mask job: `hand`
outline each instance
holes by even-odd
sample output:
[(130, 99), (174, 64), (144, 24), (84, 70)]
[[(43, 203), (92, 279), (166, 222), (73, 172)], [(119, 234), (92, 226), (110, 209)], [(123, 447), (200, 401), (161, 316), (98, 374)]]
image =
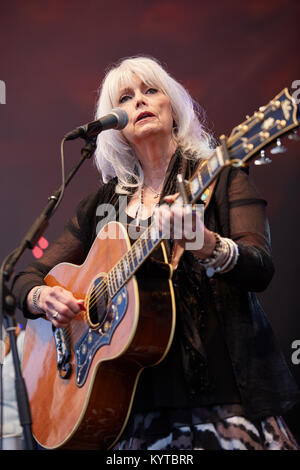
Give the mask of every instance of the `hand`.
[(166, 238), (170, 237), (176, 240), (177, 243), (185, 249), (193, 251), (196, 256), (202, 259), (210, 257), (214, 249), (216, 241), (214, 233), (207, 229), (203, 222), (203, 210), (192, 210), (191, 205), (179, 206), (181, 205), (172, 204), (178, 195), (176, 195), (167, 196), (163, 199), (169, 204), (163, 204), (156, 208), (154, 215), (154, 221), (158, 229), (161, 230)]
[[(84, 300), (79, 300), (74, 297), (70, 291), (58, 286), (52, 287), (46, 286), (42, 287), (38, 303), (42, 310), (44, 311), (47, 318), (57, 328), (61, 328), (65, 327), (79, 314), (81, 310), (86, 310), (83, 304)], [(33, 313), (37, 313), (33, 305), (32, 295), (36, 287), (30, 291), (30, 292), (27, 298), (28, 309)]]

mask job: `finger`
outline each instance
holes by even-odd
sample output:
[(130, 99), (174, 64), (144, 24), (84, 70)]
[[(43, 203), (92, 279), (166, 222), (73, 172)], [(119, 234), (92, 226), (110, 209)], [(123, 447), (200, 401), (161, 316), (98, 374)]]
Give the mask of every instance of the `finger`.
[[(57, 304), (57, 309), (59, 309), (54, 311), (54, 313), (50, 313), (50, 320), (56, 328), (60, 328), (67, 327), (70, 323), (77, 315), (77, 314), (72, 311), (73, 310), (68, 309), (66, 305), (62, 304)], [(76, 300), (77, 303), (80, 309), (79, 311), (83, 310), (86, 311), (86, 308), (84, 304), (84, 300), (82, 299), (80, 300)]]
[(179, 193), (176, 193), (172, 195), (168, 195), (163, 198), (163, 200), (164, 200), (168, 203), (172, 203), (176, 200), (179, 195)]
[(203, 234), (203, 224), (200, 217), (196, 212), (191, 210), (191, 206), (176, 206), (172, 205), (171, 209), (174, 215), (174, 223), (173, 221), (174, 229), (174, 238), (178, 239), (186, 240), (190, 240), (199, 236)]
[(68, 323), (73, 320), (76, 316), (77, 314), (70, 310), (68, 306), (62, 303), (58, 302), (56, 302), (49, 310), (49, 312), (55, 320), (60, 322), (63, 323)]
[(56, 306), (56, 302), (58, 302), (64, 305), (65, 305), (75, 314), (79, 313), (81, 309), (79, 305), (78, 304), (78, 300), (73, 296), (71, 292), (63, 288), (57, 286), (53, 288), (53, 289), (50, 293), (48, 302), (50, 303), (49, 307), (55, 308)]
[(60, 314), (59, 313), (57, 317), (52, 316), (51, 320), (50, 320), (54, 327), (55, 326), (57, 328), (65, 328), (69, 326), (70, 322), (71, 321), (65, 321), (65, 320), (61, 318)]
[(67, 327), (70, 323), (71, 320), (65, 320), (58, 311), (53, 311), (48, 310), (47, 312), (46, 310), (46, 317), (56, 328), (60, 328)]
[(86, 308), (84, 304), (84, 300), (83, 299), (81, 300), (77, 300), (77, 305), (79, 306), (80, 310), (86, 311)]

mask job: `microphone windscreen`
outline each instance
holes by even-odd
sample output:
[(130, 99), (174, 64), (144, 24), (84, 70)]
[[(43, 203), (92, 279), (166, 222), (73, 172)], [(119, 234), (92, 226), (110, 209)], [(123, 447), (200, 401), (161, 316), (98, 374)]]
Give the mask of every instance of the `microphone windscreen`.
[(118, 123), (115, 129), (120, 130), (124, 128), (125, 128), (128, 123), (128, 116), (126, 112), (123, 109), (119, 108), (114, 108), (111, 110), (111, 114), (113, 114), (117, 117), (118, 121)]

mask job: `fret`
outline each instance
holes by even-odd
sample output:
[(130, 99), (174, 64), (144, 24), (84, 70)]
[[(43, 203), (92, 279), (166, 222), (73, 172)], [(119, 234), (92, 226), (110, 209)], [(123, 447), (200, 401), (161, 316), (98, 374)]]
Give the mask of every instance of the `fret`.
[(206, 188), (209, 184), (211, 180), (211, 177), (208, 168), (207, 162), (205, 162), (201, 168), (200, 173), (201, 171), (202, 187), (203, 189)]
[(117, 264), (115, 268), (117, 281), (119, 285), (120, 287), (123, 281), (120, 267), (120, 266)]
[(125, 281), (127, 280), (125, 271), (124, 266), (124, 261), (122, 257), (119, 263), (120, 265), (120, 271), (122, 278), (123, 283), (127, 282)]
[(110, 276), (112, 288), (112, 291), (113, 293), (117, 291), (116, 286), (115, 280), (114, 277), (114, 270), (112, 269), (110, 273), (111, 274)]
[(112, 298), (114, 294), (113, 291), (111, 284), (111, 272), (109, 272), (107, 278), (107, 285), (110, 299), (111, 298)]
[(135, 249), (137, 253), (137, 258), (139, 263), (141, 261), (143, 257), (142, 248), (140, 245), (141, 245), (141, 241), (142, 240), (138, 239), (134, 246), (135, 246)]
[(132, 254), (132, 250), (130, 249), (127, 253), (128, 265), (129, 263), (130, 274), (132, 274), (134, 270), (134, 266)]
[(217, 157), (219, 162), (219, 166), (221, 167), (225, 166), (225, 161), (223, 153), (220, 146), (216, 148), (216, 152), (215, 153)]
[(198, 173), (190, 182), (190, 191), (193, 198), (194, 199), (196, 199), (201, 192), (202, 188), (202, 186), (198, 177)]
[(202, 191), (203, 186), (203, 182), (201, 174), (201, 171), (198, 171), (196, 176), (194, 177), (198, 179), (201, 189)]
[(208, 161), (208, 165), (210, 169), (211, 175), (214, 176), (215, 176), (220, 167), (219, 160), (218, 162), (218, 157), (216, 153), (213, 153), (213, 154)]
[(130, 273), (129, 263), (127, 258), (127, 254), (123, 256), (124, 271), (127, 279), (129, 277)]
[[(148, 254), (148, 252), (146, 244), (146, 239), (143, 237), (141, 237), (141, 244), (143, 255), (145, 258)], [(147, 231), (148, 233), (148, 230)]]
[(157, 235), (158, 233), (154, 225), (150, 225), (149, 229), (148, 231), (149, 235), (147, 239), (147, 246), (148, 252), (151, 252), (155, 246), (156, 241), (157, 243), (158, 237)]
[(117, 274), (116, 269), (113, 269), (114, 273), (114, 284), (116, 287), (116, 291), (114, 292), (117, 292), (119, 290), (120, 286), (117, 276)]
[(120, 286), (122, 286), (126, 281), (127, 280), (126, 277), (124, 270), (123, 264), (123, 260), (121, 257), (121, 259), (117, 265), (118, 266), (118, 270), (120, 274), (121, 277), (121, 281)]
[(134, 266), (135, 269), (138, 265), (137, 253), (136, 252), (135, 244), (134, 244), (131, 249), (132, 254), (132, 258)]
[(147, 240), (147, 249), (149, 254), (152, 250), (153, 248), (153, 242), (150, 236)]

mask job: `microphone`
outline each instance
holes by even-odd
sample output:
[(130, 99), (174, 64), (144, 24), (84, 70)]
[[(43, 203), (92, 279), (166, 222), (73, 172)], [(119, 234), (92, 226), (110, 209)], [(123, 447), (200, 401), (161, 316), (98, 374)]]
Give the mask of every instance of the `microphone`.
[(120, 108), (113, 108), (110, 113), (104, 116), (99, 119), (86, 124), (79, 127), (74, 130), (67, 133), (64, 137), (65, 140), (73, 140), (77, 138), (89, 138), (97, 136), (102, 131), (110, 129), (122, 130), (126, 126), (128, 122), (128, 116), (126, 112)]

